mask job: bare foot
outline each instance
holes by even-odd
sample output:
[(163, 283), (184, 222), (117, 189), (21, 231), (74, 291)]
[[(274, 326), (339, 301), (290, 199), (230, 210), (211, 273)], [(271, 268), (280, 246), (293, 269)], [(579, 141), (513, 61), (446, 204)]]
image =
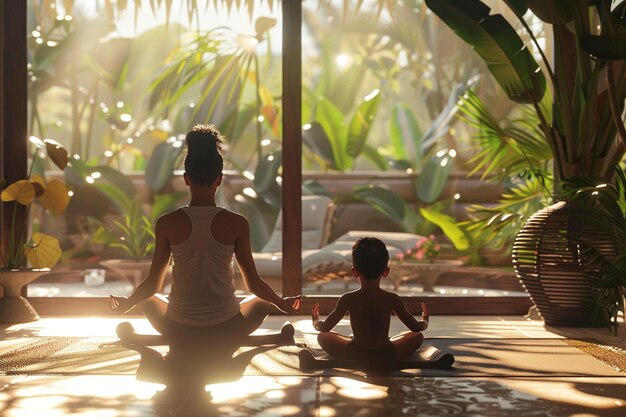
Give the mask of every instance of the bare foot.
[(122, 322), (117, 325), (116, 329), (116, 333), (120, 340), (118, 343), (121, 345), (129, 345), (133, 344), (133, 337), (136, 333), (134, 328), (130, 322)]
[(288, 322), (285, 322), (282, 327), (280, 332), (281, 336), (281, 344), (288, 345), (296, 345), (294, 337), (295, 331), (295, 330), (292, 324)]

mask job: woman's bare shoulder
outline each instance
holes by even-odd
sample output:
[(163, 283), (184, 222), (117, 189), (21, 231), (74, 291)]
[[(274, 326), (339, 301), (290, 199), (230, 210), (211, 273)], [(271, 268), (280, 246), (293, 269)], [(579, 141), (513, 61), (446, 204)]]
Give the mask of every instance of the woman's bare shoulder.
[(216, 215), (219, 216), (223, 219), (230, 222), (234, 222), (244, 224), (248, 222), (246, 217), (243, 215), (239, 213), (226, 208), (224, 208)]
[(186, 214), (180, 209), (176, 209), (162, 215), (157, 219), (156, 226), (157, 230), (166, 231), (190, 225), (190, 220)]
[(172, 223), (173, 222), (180, 221), (180, 219), (185, 219), (188, 217), (183, 211), (180, 207), (162, 215), (158, 218), (157, 222), (164, 224)]

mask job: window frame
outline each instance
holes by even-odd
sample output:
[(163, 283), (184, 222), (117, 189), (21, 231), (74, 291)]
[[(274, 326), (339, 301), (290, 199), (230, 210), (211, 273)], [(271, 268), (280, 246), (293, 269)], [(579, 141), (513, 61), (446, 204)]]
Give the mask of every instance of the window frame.
[[(283, 18), (283, 55), (291, 58), (283, 60), (282, 94), (283, 98), (283, 211), (283, 295), (297, 295), (302, 293), (301, 224), (302, 220), (301, 201), (302, 189), (302, 133), (301, 129), (302, 105), (302, 45), (301, 41), (302, 23), (302, 1), (282, 1), (281, 2)], [(28, 147), (27, 134), (27, 54), (26, 39), (27, 3), (23, 1), (0, 1), (0, 176), (10, 181), (27, 176)], [(425, 297), (403, 296), (404, 300), (412, 314), (421, 314), (421, 301), (428, 302), (432, 314), (482, 315), (486, 314), (517, 315), (526, 313), (532, 304), (529, 297)], [(35, 308), (43, 314), (83, 315), (88, 314), (111, 315), (107, 297), (78, 298), (54, 298), (34, 297), (29, 299)], [(315, 303), (320, 303), (322, 313), (326, 314), (334, 307), (338, 296), (313, 296), (305, 297), (302, 313), (307, 314)], [(0, 225), (4, 237), (8, 219), (5, 217)], [(25, 36), (11, 36), (21, 32)], [(0, 244), (4, 244), (5, 238), (1, 237)]]

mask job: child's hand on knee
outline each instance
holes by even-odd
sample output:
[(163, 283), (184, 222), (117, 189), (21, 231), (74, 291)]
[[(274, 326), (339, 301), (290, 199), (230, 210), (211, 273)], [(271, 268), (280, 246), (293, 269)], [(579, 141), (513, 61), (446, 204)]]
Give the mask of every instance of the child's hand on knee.
[(319, 320), (319, 303), (316, 303), (313, 308), (312, 311), (312, 319), (313, 327), (317, 330), (319, 330), (317, 326), (318, 326)]

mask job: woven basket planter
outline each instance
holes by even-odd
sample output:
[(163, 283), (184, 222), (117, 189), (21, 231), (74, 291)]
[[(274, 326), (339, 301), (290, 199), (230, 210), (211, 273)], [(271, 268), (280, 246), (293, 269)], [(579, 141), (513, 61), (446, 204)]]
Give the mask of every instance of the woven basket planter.
[(513, 249), (513, 262), (517, 275), (548, 326), (587, 327), (593, 326), (592, 319), (593, 295), (591, 286), (586, 276), (593, 271), (585, 266), (585, 260), (581, 259), (580, 246), (573, 237), (577, 236), (606, 256), (611, 258), (615, 256), (615, 246), (612, 239), (593, 225), (593, 216), (587, 211), (572, 203), (559, 202), (536, 213), (527, 221), (514, 242)]

